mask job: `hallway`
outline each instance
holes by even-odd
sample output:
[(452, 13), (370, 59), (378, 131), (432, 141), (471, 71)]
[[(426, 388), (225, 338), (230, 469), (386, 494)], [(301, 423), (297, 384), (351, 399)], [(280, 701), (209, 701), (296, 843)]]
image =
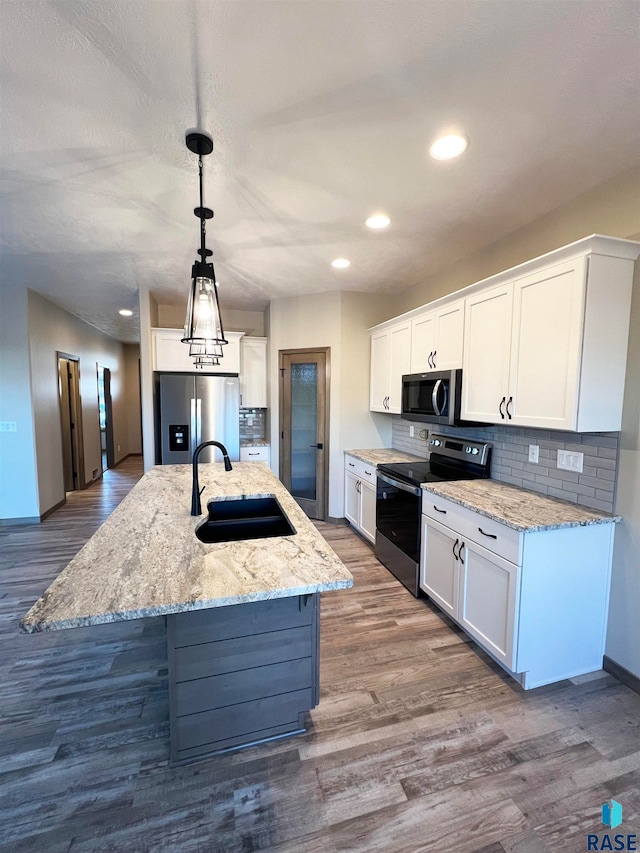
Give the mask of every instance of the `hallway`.
[(305, 735), (231, 753), (191, 766), (169, 770), (166, 637), (163, 617), (36, 635), (18, 634), (18, 620), (141, 476), (141, 458), (130, 457), (39, 525), (0, 527), (0, 851), (59, 853), (162, 851), (181, 853), (236, 853), (262, 850), (299, 853), (456, 851), (460, 853), (533, 853), (586, 850), (586, 832), (600, 832), (599, 806), (613, 796), (624, 805), (624, 832), (637, 832), (640, 825), (640, 697), (604, 672), (526, 694), (442, 614), (409, 595), (374, 558), (371, 548), (348, 527), (317, 523), (355, 577), (353, 590), (322, 595), (322, 697)]

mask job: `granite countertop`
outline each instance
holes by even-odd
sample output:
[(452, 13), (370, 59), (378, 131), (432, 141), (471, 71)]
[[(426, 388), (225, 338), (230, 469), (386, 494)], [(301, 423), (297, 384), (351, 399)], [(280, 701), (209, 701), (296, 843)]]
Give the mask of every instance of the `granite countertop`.
[(270, 441), (263, 439), (240, 439), (240, 447), (270, 447)]
[[(206, 486), (201, 498), (204, 514), (197, 518), (190, 516), (192, 470), (190, 465), (157, 466), (148, 471), (23, 618), (20, 630), (29, 633), (92, 625), (352, 587), (353, 577), (284, 487), (263, 462), (233, 463), (233, 471), (226, 473), (222, 464), (200, 464), (200, 485)], [(276, 496), (296, 531), (295, 535), (206, 545), (194, 536), (194, 529), (206, 516), (207, 501), (246, 496)]]
[(599, 511), (490, 479), (479, 479), (423, 484), (422, 488), (448, 499), (455, 503), (521, 532), (527, 532), (606, 523), (614, 523), (621, 520), (621, 516), (615, 516)]
[(422, 457), (402, 451), (390, 448), (379, 448), (377, 449), (368, 449), (346, 450), (345, 453), (373, 466), (380, 464), (384, 464), (402, 462), (426, 461), (426, 455)]

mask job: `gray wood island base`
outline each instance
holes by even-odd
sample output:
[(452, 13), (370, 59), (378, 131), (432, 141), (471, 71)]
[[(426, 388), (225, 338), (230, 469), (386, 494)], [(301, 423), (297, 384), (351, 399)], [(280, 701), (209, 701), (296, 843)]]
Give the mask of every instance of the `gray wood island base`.
[(228, 473), (220, 463), (200, 465), (204, 494), (202, 503), (275, 497), (292, 526), (293, 534), (220, 542), (201, 542), (194, 533), (203, 518), (190, 516), (191, 467), (186, 465), (158, 466), (149, 470), (23, 618), (20, 629), (28, 634), (163, 615), (167, 618), (170, 708), (170, 758), (172, 765), (195, 761), (219, 752), (304, 731), (307, 713), (319, 702), (319, 593), (352, 587), (353, 577), (273, 473), (262, 463), (235, 463)]
[(307, 714), (319, 702), (319, 593), (167, 616), (170, 706), (170, 764), (184, 764), (223, 751), (305, 731)]

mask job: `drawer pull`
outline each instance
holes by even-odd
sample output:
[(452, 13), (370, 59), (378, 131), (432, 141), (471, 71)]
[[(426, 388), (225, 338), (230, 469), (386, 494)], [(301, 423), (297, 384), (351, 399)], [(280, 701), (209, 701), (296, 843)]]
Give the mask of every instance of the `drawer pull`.
[(259, 456), (260, 454), (259, 452), (255, 452), (253, 453), (249, 452), (248, 455), (251, 456)]
[(435, 510), (440, 513), (445, 514), (448, 512), (445, 510), (440, 509), (434, 504), (433, 506), (434, 510)]
[(457, 538), (454, 543), (452, 549), (453, 555), (456, 560), (460, 559), (458, 558), (460, 557), (456, 554), (455, 549), (458, 544), (460, 540)]
[(369, 476), (373, 475), (372, 474), (372, 472), (370, 472), (365, 469), (365, 474)]
[(354, 463), (348, 463), (350, 467), (355, 467)]
[(479, 532), (483, 535), (489, 538), (491, 538), (497, 540), (497, 535), (486, 533), (486, 532), (481, 529), (483, 528), (478, 527)]

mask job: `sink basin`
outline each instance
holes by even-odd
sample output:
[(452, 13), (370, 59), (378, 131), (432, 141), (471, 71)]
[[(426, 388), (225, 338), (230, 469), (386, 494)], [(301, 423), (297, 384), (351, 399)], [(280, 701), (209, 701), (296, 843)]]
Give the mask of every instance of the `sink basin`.
[(293, 535), (296, 531), (289, 521), (275, 497), (247, 497), (220, 501), (208, 501), (208, 516), (195, 530), (196, 538), (205, 543), (214, 543)]

